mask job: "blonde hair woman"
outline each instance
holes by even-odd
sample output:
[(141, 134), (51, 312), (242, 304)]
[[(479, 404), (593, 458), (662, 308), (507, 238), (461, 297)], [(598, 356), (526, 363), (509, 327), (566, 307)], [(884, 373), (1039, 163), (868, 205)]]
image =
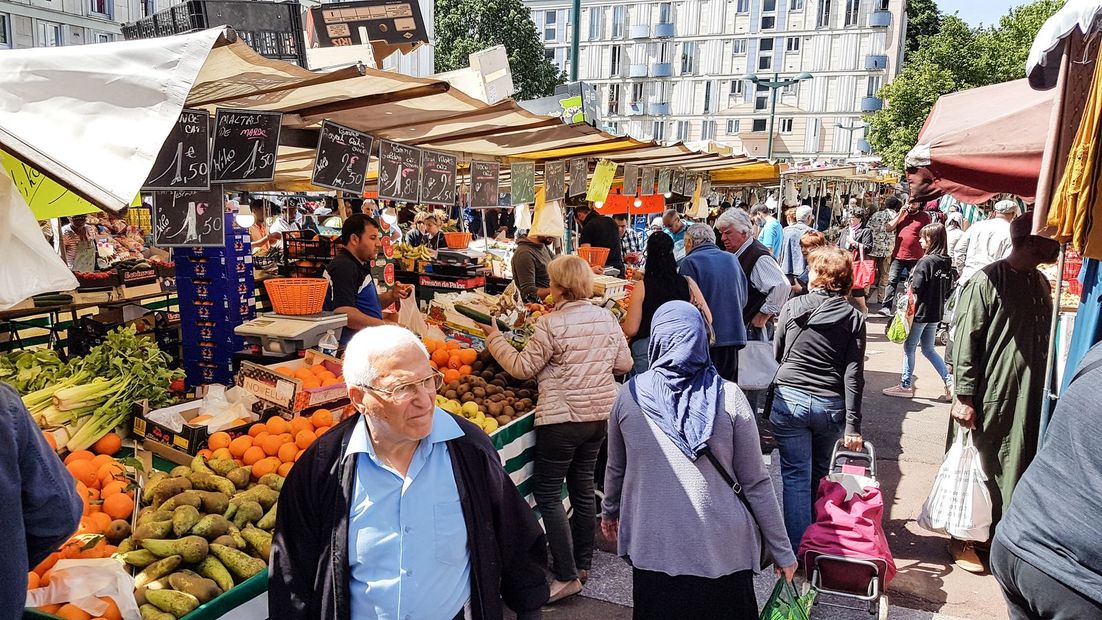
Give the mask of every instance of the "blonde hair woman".
[[(587, 301), (593, 295), (593, 275), (586, 260), (566, 254), (551, 261), (547, 268), (555, 311), (539, 319), (534, 332), (524, 349), (518, 352), (493, 326), (485, 326), (488, 350), (505, 370), (518, 379), (538, 378), (539, 400), (535, 410), (536, 450), (533, 491), (544, 522), (552, 558), (551, 602), (579, 593), (591, 563), (595, 531), (594, 472), (598, 454), (607, 434), (607, 421), (618, 391), (613, 375), (627, 373), (633, 366), (632, 356), (615, 317), (606, 310)], [(569, 521), (561, 503), (561, 490), (565, 478), (575, 517)]]

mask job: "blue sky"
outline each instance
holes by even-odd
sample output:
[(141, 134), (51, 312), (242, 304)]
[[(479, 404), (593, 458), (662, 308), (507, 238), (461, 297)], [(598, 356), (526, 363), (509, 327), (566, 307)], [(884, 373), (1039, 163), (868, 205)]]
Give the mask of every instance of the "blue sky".
[(1007, 13), (1011, 7), (1028, 3), (1028, 0), (937, 0), (937, 4), (944, 14), (950, 14), (957, 13), (959, 17), (972, 26), (978, 26), (981, 22), (985, 25), (996, 25), (999, 18)]

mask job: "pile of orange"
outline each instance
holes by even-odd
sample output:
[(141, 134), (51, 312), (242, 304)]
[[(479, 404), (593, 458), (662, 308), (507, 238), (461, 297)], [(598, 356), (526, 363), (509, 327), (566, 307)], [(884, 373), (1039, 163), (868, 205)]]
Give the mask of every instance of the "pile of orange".
[[(70, 453), (64, 460), (65, 466), (74, 479), (77, 492), (84, 504), (84, 515), (81, 531), (101, 534), (112, 519), (130, 519), (133, 510), (135, 493), (131, 479), (127, 477), (121, 464), (108, 454), (94, 454), (89, 451), (81, 450)], [(116, 452), (121, 445), (121, 439), (112, 432), (95, 446)], [(100, 528), (96, 526), (103, 518), (93, 516), (100, 513), (107, 518)]]
[(217, 432), (209, 435), (207, 447), (199, 453), (206, 458), (232, 460), (240, 465), (252, 467), (252, 478), (257, 479), (269, 473), (276, 473), (285, 477), (294, 464), (317, 438), (334, 425), (333, 413), (326, 409), (319, 409), (309, 417), (297, 417), (289, 421), (277, 416), (265, 422), (254, 423), (249, 429), (248, 434), (233, 439), (227, 432)]
[(299, 379), (302, 383), (304, 389), (314, 389), (344, 383), (344, 378), (331, 370), (323, 362), (312, 366), (307, 366), (296, 369), (285, 367), (279, 367), (274, 370), (279, 374), (290, 378)]
[(471, 366), (478, 358), (478, 353), (464, 344), (454, 341), (442, 341), (425, 338), (424, 343), (430, 355), (430, 365), (435, 369), (444, 372), (444, 383), (451, 383), (471, 374), (472, 370)]
[[(108, 604), (108, 608), (100, 617), (93, 617), (89, 614), (71, 603), (62, 605), (61, 604), (49, 605), (39, 608), (40, 611), (54, 615), (67, 620), (122, 620), (123, 617), (116, 603), (110, 597), (97, 597), (102, 601)], [(36, 573), (29, 573), (32, 575)]]

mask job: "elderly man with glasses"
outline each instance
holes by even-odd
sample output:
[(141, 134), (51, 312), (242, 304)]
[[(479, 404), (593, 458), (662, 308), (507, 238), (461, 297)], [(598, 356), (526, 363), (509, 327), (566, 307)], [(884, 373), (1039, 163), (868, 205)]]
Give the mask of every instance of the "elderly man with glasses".
[(283, 487), (270, 565), (269, 614), (280, 619), (358, 618), (500, 620), (507, 605), (521, 619), (537, 618), (550, 593), (545, 577), (546, 541), (537, 521), (503, 467), (489, 439), (479, 427), (434, 407), (434, 399), (443, 377), (430, 366), (427, 351), (414, 334), (394, 325), (360, 330), (347, 347), (343, 371), (356, 412), (324, 435), (301, 457)]

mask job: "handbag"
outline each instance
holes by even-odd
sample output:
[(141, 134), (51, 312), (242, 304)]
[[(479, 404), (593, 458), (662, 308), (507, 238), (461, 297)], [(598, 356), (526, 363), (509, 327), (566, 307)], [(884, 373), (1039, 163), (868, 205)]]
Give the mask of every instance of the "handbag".
[(761, 335), (760, 339), (748, 340), (745, 346), (739, 353), (740, 360), (739, 364), (740, 370), (737, 384), (743, 391), (768, 389), (776, 375), (780, 365), (776, 360), (773, 343), (767, 339), (764, 330), (759, 330)]
[(762, 570), (766, 569), (775, 562), (767, 548), (764, 533), (751, 505), (742, 487), (720, 462), (706, 444), (699, 454), (704, 455), (721, 476), (725, 482), (732, 490), (745, 507), (758, 530), (761, 542), (759, 563)]
[(876, 282), (877, 274), (877, 268), (874, 260), (865, 258), (863, 246), (858, 249), (858, 259), (853, 262), (853, 289), (863, 289), (867, 288)]
[[(773, 376), (769, 383), (763, 405), (763, 415), (765, 419), (769, 419), (775, 397), (776, 385), (776, 377), (779, 373), (780, 368), (787, 362), (788, 358), (799, 339), (807, 329), (805, 324), (805, 327), (801, 327), (799, 331), (785, 351), (781, 361), (773, 372)], [(831, 303), (831, 299), (828, 300), (815, 309), (808, 317), (807, 324), (810, 324), (811, 318), (815, 316), (818, 312), (828, 304)]]
[(800, 596), (793, 585), (781, 576), (777, 581), (770, 596), (762, 610), (759, 620), (809, 620), (811, 607), (818, 591), (811, 587), (808, 592)]
[(958, 428), (956, 437), (939, 470), (929, 494), (917, 520), (919, 526), (937, 533), (947, 534), (958, 540), (985, 541), (990, 538), (992, 519), (992, 501), (986, 483), (987, 477), (982, 468), (978, 451), (974, 446), (971, 433), (963, 428)]

